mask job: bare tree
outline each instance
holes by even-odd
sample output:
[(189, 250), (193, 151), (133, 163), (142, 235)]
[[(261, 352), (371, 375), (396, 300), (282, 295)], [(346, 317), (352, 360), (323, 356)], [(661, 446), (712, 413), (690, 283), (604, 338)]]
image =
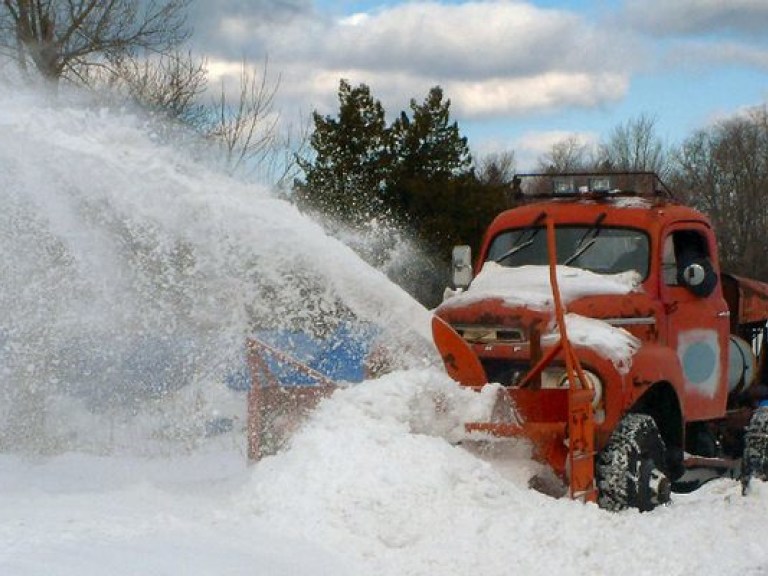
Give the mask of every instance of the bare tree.
[(656, 133), (656, 118), (645, 114), (641, 115), (615, 127), (610, 134), (608, 140), (599, 146), (598, 164), (602, 169), (618, 171), (649, 171), (658, 173), (663, 177), (669, 173), (669, 164), (664, 146)]
[(487, 185), (498, 185), (507, 186), (511, 184), (516, 171), (515, 152), (509, 149), (508, 151), (498, 152), (488, 154), (482, 157), (477, 161), (475, 173), (480, 182)]
[(146, 54), (142, 56), (120, 55), (102, 66), (85, 68), (80, 76), (81, 83), (99, 94), (99, 101), (115, 102), (127, 100), (151, 112), (184, 125), (195, 127), (204, 122), (210, 114), (208, 108), (199, 101), (206, 89), (208, 76), (206, 59), (194, 57), (191, 53), (175, 52), (167, 55)]
[(143, 49), (162, 54), (167, 53), (190, 35), (186, 20), (186, 9), (190, 0), (34, 0), (3, 0), (0, 6), (0, 45), (14, 57), (23, 71), (28, 72), (30, 64), (47, 80), (56, 84), (63, 78), (77, 80), (84, 74), (83, 69)]
[(297, 158), (309, 143), (310, 122), (306, 121), (296, 128), (291, 126), (280, 126), (281, 116), (275, 107), (275, 99), (280, 83), (279, 74), (275, 80), (270, 77), (267, 57), (260, 69), (242, 63), (237, 97), (230, 97), (222, 81), (219, 96), (209, 109), (211, 113), (197, 127), (205, 137), (218, 143), (222, 149), (226, 166), (230, 173), (256, 175), (258, 180), (276, 186), (285, 192), (299, 172)]
[(199, 98), (205, 91), (207, 84), (207, 60), (193, 57), (191, 53), (179, 53), (175, 52), (167, 55), (139, 58), (123, 54), (112, 62), (112, 69), (118, 84), (122, 84), (123, 88), (133, 100), (152, 110), (160, 110), (169, 118), (177, 119), (189, 124), (196, 124), (207, 111), (199, 103)]
[(720, 255), (724, 268), (732, 272), (768, 280), (768, 262), (765, 258), (766, 249), (764, 235), (768, 227), (768, 109), (761, 107), (741, 116), (735, 117), (698, 132), (685, 141), (677, 156), (677, 171), (673, 180), (675, 187), (683, 191), (691, 203), (709, 215), (718, 232)]
[(268, 63), (265, 59), (263, 70), (260, 75), (257, 70), (248, 68), (245, 62), (242, 63), (239, 84), (239, 97), (233, 102), (229, 99), (223, 81), (218, 100), (214, 105), (215, 119), (207, 131), (208, 135), (218, 141), (224, 148), (227, 164), (232, 171), (242, 168), (244, 163), (251, 161), (258, 163), (268, 156), (276, 141), (279, 117), (274, 108), (274, 99), (279, 86), (279, 79), (271, 84), (268, 79)]
[(588, 144), (584, 143), (577, 135), (573, 134), (568, 136), (552, 145), (550, 151), (539, 158), (538, 163), (538, 168), (539, 172), (554, 173), (576, 172), (591, 169), (594, 163), (593, 156)]

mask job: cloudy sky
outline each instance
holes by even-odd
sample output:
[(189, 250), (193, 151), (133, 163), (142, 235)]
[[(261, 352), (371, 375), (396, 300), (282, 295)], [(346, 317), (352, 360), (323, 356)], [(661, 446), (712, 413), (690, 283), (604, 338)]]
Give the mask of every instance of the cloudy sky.
[(742, 109), (768, 101), (768, 0), (529, 0), (197, 0), (194, 10), (194, 50), (208, 57), (212, 75), (238, 74), (242, 60), (260, 63), (268, 56), (270, 72), (281, 77), (278, 104), (285, 117), (317, 111), (333, 115), (338, 109), (337, 89), (340, 78), (367, 84), (392, 116), (407, 107), (411, 97), (421, 102), (431, 86), (440, 85), (452, 103), (452, 112), (476, 154), (502, 150), (516, 150), (519, 168), (530, 168), (536, 156), (569, 133), (591, 141), (606, 136), (614, 126), (643, 113), (656, 117), (659, 134), (671, 143), (679, 142), (697, 128)]

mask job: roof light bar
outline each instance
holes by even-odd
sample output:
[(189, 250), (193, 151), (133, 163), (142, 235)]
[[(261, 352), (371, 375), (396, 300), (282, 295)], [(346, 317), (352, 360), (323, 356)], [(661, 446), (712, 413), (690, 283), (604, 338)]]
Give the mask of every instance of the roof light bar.
[(590, 192), (604, 193), (608, 193), (612, 190), (611, 179), (606, 176), (602, 176), (598, 177), (593, 177), (588, 179), (588, 188)]
[(571, 194), (575, 192), (574, 178), (569, 177), (557, 177), (552, 179), (553, 187), (553, 194), (556, 195)]

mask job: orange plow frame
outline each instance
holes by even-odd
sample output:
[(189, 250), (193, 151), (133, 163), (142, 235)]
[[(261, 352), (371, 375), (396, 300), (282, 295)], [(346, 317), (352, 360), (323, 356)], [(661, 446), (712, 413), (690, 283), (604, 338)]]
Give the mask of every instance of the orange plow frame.
[[(248, 397), (247, 449), (249, 459), (254, 461), (275, 453), (284, 445), (301, 422), (306, 413), (315, 408), (321, 399), (326, 397), (341, 386), (337, 383), (291, 356), (256, 338), (250, 338), (247, 342), (247, 355), (252, 381)], [(271, 357), (281, 365), (286, 365), (297, 372), (315, 380), (317, 384), (282, 386), (267, 362), (267, 357)]]
[[(559, 474), (568, 480), (570, 498), (593, 503), (597, 498), (594, 470), (595, 444), (592, 400), (594, 393), (568, 338), (565, 320), (565, 310), (558, 285), (554, 221), (544, 214), (546, 221), (550, 281), (552, 289), (555, 317), (559, 331), (559, 342), (543, 355), (517, 385), (504, 391), (514, 406), (520, 423), (475, 422), (464, 425), (468, 432), (484, 432), (500, 437), (524, 437), (532, 441), (537, 458), (547, 463)], [(485, 371), (471, 347), (446, 323), (439, 318), (433, 318), (433, 335), (449, 375), (462, 384), (478, 390), (488, 382)], [(568, 384), (567, 389), (544, 389), (534, 386), (544, 369), (559, 355), (564, 360)]]

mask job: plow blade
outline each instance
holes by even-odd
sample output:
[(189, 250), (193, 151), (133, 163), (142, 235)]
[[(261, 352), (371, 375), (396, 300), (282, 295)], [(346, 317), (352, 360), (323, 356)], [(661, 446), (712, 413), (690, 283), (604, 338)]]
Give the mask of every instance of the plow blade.
[[(531, 441), (536, 459), (550, 466), (555, 473), (568, 484), (570, 498), (594, 502), (597, 496), (594, 473), (594, 421), (592, 407), (593, 390), (585, 387), (578, 387), (571, 383), (566, 388), (544, 389), (533, 385), (541, 371), (559, 355), (574, 354), (566, 341), (557, 345), (541, 358), (521, 380), (521, 385), (501, 389), (490, 422), (465, 422), (465, 430), (469, 433), (483, 433), (499, 438), (519, 437)], [(461, 384), (478, 391), (488, 382), (480, 360), (466, 341), (440, 318), (434, 318), (432, 326), (435, 342), (450, 376)]]
[[(509, 404), (510, 410), (494, 410), (495, 414), (507, 412), (512, 414), (512, 418), (507, 418), (502, 422), (493, 417), (493, 422), (469, 422), (464, 425), (467, 433), (482, 433), (498, 438), (524, 438), (530, 441), (534, 450), (533, 455), (536, 460), (548, 464), (558, 476), (564, 477), (567, 469), (568, 453), (567, 441), (568, 435), (568, 389), (552, 389), (534, 390), (522, 388), (509, 388), (499, 392), (498, 404), (502, 402)], [(470, 386), (478, 392), (483, 386)]]
[[(251, 387), (248, 397), (248, 458), (254, 461), (276, 453), (285, 446), (307, 415), (324, 398), (329, 396), (341, 386), (298, 360), (260, 340), (253, 338), (247, 341), (248, 362), (251, 375)], [(290, 382), (276, 375), (287, 371), (291, 373), (300, 375), (302, 383)]]

